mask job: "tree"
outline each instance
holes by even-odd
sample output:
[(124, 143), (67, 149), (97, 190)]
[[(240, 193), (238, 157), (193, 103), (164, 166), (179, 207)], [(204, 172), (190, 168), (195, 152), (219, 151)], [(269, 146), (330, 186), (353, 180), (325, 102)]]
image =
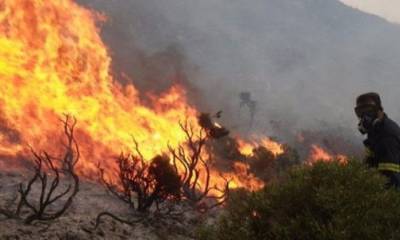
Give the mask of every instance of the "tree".
[(376, 240), (399, 239), (400, 233), (400, 200), (399, 193), (393, 189), (385, 189), (385, 183), (386, 179), (374, 170), (369, 170), (361, 163), (354, 161), (344, 164), (336, 162), (318, 162), (311, 166), (303, 166), (292, 169), (282, 179), (270, 184), (259, 192), (251, 193), (244, 191), (233, 193), (228, 205), (227, 212), (219, 220), (217, 226), (204, 228), (199, 231), (199, 239), (222, 239), (226, 240), (265, 239), (277, 240), (284, 239), (310, 240), (315, 239), (353, 239)]

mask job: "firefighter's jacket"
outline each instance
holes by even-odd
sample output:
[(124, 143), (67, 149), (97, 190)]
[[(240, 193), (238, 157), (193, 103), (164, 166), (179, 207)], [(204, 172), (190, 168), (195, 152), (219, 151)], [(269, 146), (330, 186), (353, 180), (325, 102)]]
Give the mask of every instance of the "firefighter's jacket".
[(377, 168), (381, 173), (389, 178), (388, 186), (392, 186), (396, 188), (400, 188), (400, 127), (392, 120), (385, 115), (383, 119), (376, 124), (372, 130), (368, 134), (368, 138), (364, 141), (367, 151), (366, 162), (370, 167)]

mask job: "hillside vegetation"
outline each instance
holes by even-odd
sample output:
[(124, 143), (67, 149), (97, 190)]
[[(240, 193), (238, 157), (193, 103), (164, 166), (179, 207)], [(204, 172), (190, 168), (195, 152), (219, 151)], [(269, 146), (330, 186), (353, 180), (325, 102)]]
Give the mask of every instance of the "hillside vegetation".
[(203, 227), (199, 232), (199, 239), (229, 240), (260, 239), (276, 240), (281, 239), (311, 240), (316, 239), (351, 239), (378, 240), (399, 239), (400, 229), (400, 194), (393, 189), (385, 190), (385, 179), (375, 171), (366, 169), (362, 163), (352, 161), (347, 164), (343, 164), (336, 162), (319, 162), (312, 166), (302, 166), (289, 171), (285, 177), (276, 182), (271, 184), (261, 191), (254, 193), (239, 191), (232, 196), (226, 212), (218, 221), (216, 225)]

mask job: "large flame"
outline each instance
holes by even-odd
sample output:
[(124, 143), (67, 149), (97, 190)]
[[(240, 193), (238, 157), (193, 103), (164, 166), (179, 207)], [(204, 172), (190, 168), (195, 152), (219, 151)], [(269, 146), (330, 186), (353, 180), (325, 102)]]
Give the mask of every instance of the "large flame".
[[(21, 133), (20, 143), (27, 143), (41, 148), (48, 147), (50, 137), (59, 126), (58, 119), (64, 112), (78, 117), (80, 129), (89, 137), (84, 142), (101, 144), (111, 151), (121, 151), (134, 138), (140, 143), (142, 152), (147, 159), (162, 152), (167, 144), (175, 146), (184, 140), (184, 135), (180, 130), (177, 120), (187, 118), (192, 121), (196, 111), (187, 105), (183, 89), (174, 87), (157, 101), (152, 108), (144, 106), (140, 101), (137, 90), (131, 85), (123, 87), (114, 82), (109, 72), (110, 60), (107, 49), (100, 38), (94, 20), (94, 14), (69, 0), (43, 1), (22, 0), (3, 0), (0, 16), (0, 77), (1, 81), (0, 98), (1, 114), (10, 126)], [(102, 152), (90, 151), (90, 158), (97, 159), (105, 157)], [(90, 169), (93, 162), (87, 156), (82, 167)], [(83, 151), (89, 151), (87, 147)]]
[[(102, 16), (78, 5), (72, 0), (0, 0), (0, 77), (1, 81), (0, 94), (0, 155), (12, 157), (23, 153), (26, 146), (30, 145), (35, 148), (53, 150), (59, 138), (60, 118), (65, 114), (70, 114), (78, 118), (77, 140), (81, 146), (82, 156), (79, 168), (80, 173), (87, 176), (93, 175), (97, 170), (96, 166), (99, 162), (113, 169), (113, 156), (133, 148), (134, 144), (133, 138), (139, 143), (141, 151), (145, 158), (149, 159), (166, 151), (168, 146), (176, 147), (185, 141), (185, 134), (180, 130), (179, 121), (187, 119), (191, 124), (196, 124), (197, 111), (187, 103), (184, 88), (175, 85), (165, 94), (153, 99), (151, 103), (144, 104), (139, 97), (137, 89), (132, 85), (122, 86), (113, 80), (110, 70), (111, 61), (107, 48), (102, 41), (96, 23)], [(252, 189), (259, 182), (247, 179), (242, 183), (236, 176), (234, 185), (246, 187), (248, 181)]]

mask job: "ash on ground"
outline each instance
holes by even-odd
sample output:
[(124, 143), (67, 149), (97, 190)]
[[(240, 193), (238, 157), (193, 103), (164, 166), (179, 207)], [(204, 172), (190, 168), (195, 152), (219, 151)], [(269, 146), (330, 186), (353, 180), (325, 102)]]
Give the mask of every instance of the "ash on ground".
[[(179, 205), (183, 213), (180, 217), (172, 219), (166, 218), (158, 220), (146, 221), (132, 225), (123, 224), (109, 218), (104, 218), (99, 226), (95, 228), (96, 217), (100, 212), (107, 211), (121, 217), (127, 217), (126, 213), (131, 212), (124, 203), (107, 192), (104, 187), (97, 183), (81, 180), (80, 190), (71, 208), (61, 218), (48, 222), (35, 222), (30, 225), (26, 225), (18, 220), (7, 219), (0, 215), (0, 239), (11, 240), (36, 239), (40, 240), (55, 239), (65, 240), (69, 239), (73, 240), (90, 239), (105, 239), (109, 240), (118, 239), (169, 240), (167, 239), (182, 240), (194, 239), (193, 235), (197, 228), (203, 221), (207, 221), (216, 217), (218, 210), (211, 213), (204, 214), (194, 211), (186, 211), (187, 206)], [(30, 174), (19, 171), (2, 171), (0, 174), (0, 207), (4, 208), (6, 207), (11, 208), (17, 205), (18, 197), (17, 190), (20, 183), (29, 180)], [(38, 194), (39, 189), (33, 189), (33, 194)]]

